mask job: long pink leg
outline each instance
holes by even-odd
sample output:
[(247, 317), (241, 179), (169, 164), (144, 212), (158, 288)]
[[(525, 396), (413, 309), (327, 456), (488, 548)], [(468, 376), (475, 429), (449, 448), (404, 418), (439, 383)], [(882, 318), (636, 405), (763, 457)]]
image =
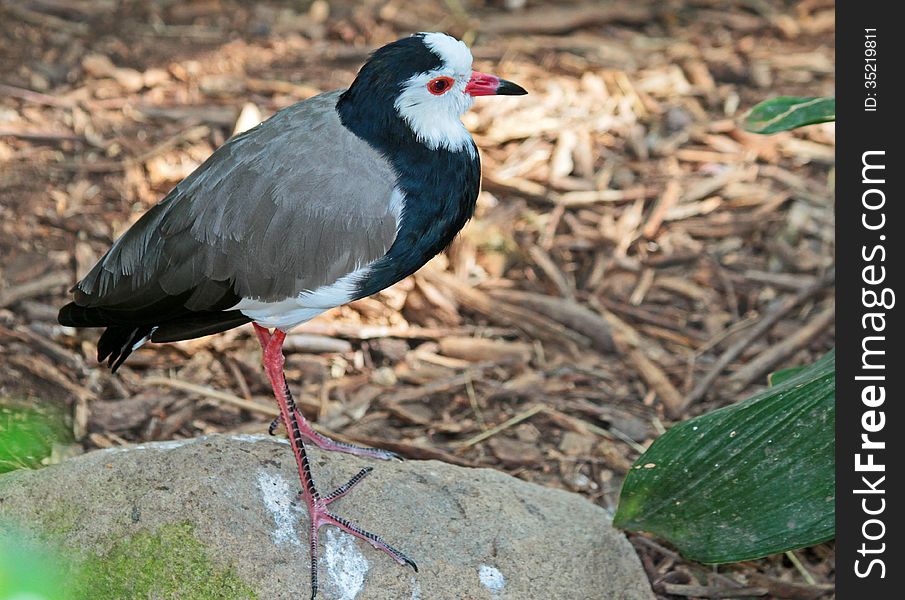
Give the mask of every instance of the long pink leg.
[(302, 487), (300, 495), (307, 506), (310, 518), (310, 543), (312, 600), (316, 597), (318, 586), (318, 559), (319, 553), (318, 532), (322, 525), (329, 524), (366, 541), (374, 547), (387, 553), (400, 564), (408, 564), (417, 572), (417, 565), (404, 554), (383, 541), (380, 537), (329, 511), (328, 505), (344, 496), (371, 472), (371, 468), (363, 469), (347, 482), (326, 496), (321, 496), (314, 483), (303, 439), (301, 414), (294, 405), (283, 374), (284, 358), (281, 348), (286, 334), (278, 329), (271, 334), (266, 330), (255, 325), (259, 339), (262, 343), (264, 366), (273, 388), (280, 410), (280, 416), (287, 428), (290, 444), (296, 459)]
[[(322, 449), (330, 451), (337, 451), (355, 455), (383, 460), (395, 459), (402, 460), (398, 454), (385, 450), (359, 446), (334, 440), (315, 431), (298, 409), (287, 386), (285, 391), (290, 407), (290, 411), (295, 413), (298, 420), (300, 435)], [(266, 350), (267, 345), (278, 330), (272, 335), (267, 329), (253, 323), (255, 330), (262, 347)], [(272, 436), (283, 416), (274, 419), (269, 427), (269, 431)]]

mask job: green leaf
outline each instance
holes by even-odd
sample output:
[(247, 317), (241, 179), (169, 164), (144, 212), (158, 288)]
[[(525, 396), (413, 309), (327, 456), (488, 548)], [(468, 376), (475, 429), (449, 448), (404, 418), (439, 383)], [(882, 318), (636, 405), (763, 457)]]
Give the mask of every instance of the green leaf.
[(51, 411), (0, 405), (0, 474), (22, 468), (39, 468), (43, 466), (43, 461), (51, 456), (54, 444), (69, 441), (69, 436), (61, 417)]
[(704, 563), (722, 563), (752, 559), (830, 540), (834, 537), (835, 501), (834, 445), (835, 405), (835, 358), (833, 350), (818, 362), (752, 398), (676, 425), (654, 443), (637, 461), (625, 479), (614, 522), (623, 529), (648, 531), (673, 543), (685, 557)]
[(793, 377), (809, 367), (805, 366), (795, 367), (778, 370), (768, 375), (768, 386), (774, 387)]
[(752, 132), (762, 134), (771, 134), (808, 125), (826, 122), (835, 120), (835, 97), (791, 97), (781, 96), (757, 104), (746, 116), (744, 124), (745, 129)]
[(5, 600), (16, 599), (72, 600), (75, 596), (67, 591), (70, 583), (66, 577), (68, 564), (59, 553), (43, 542), (32, 539), (31, 536), (17, 526), (7, 521), (0, 521), (0, 598)]

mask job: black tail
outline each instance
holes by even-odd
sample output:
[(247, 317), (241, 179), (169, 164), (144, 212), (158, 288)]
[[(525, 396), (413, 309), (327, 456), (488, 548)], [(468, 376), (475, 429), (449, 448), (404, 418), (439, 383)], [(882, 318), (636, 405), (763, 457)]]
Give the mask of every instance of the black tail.
[(130, 354), (149, 339), (154, 329), (150, 326), (141, 326), (133, 328), (128, 327), (114, 326), (106, 329), (98, 340), (97, 347), (97, 358), (99, 363), (107, 359), (107, 364), (114, 373)]
[(250, 322), (250, 318), (235, 310), (217, 311), (187, 311), (180, 315), (161, 318), (159, 323), (148, 322), (144, 319), (136, 319), (134, 315), (127, 315), (106, 309), (80, 306), (71, 302), (60, 309), (58, 320), (60, 324), (75, 327), (107, 327), (98, 341), (98, 362), (106, 361), (114, 373), (133, 351), (149, 340), (153, 342), (171, 342), (197, 338), (228, 330)]

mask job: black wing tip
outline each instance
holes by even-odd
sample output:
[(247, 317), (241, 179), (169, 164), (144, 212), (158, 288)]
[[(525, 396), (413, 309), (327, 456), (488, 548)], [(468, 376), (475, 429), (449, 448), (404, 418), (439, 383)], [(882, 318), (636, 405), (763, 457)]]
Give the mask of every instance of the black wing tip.
[(85, 319), (79, 317), (83, 315), (85, 309), (74, 302), (69, 302), (59, 310), (57, 318), (59, 324), (65, 326), (76, 327), (83, 326)]
[(107, 327), (98, 341), (97, 350), (97, 358), (100, 363), (107, 361), (107, 365), (115, 373), (131, 353), (138, 342), (151, 333), (152, 328), (148, 326), (131, 327), (127, 326), (110, 326), (109, 322), (99, 310), (81, 306), (74, 301), (62, 306), (58, 314), (57, 319), (60, 325), (72, 327)]
[(141, 314), (124, 314), (115, 310), (81, 306), (75, 302), (70, 302), (61, 308), (58, 314), (58, 321), (61, 325), (75, 327), (105, 327), (97, 343), (97, 359), (99, 363), (105, 363), (115, 373), (133, 351), (147, 341), (170, 342), (192, 339), (220, 332), (249, 323), (251, 319), (238, 311), (186, 311), (182, 314), (169, 318), (165, 315), (156, 315), (160, 320), (150, 325)]
[(139, 326), (137, 327), (108, 327), (100, 337), (97, 346), (98, 351), (97, 356), (99, 363), (106, 361), (114, 374), (136, 347), (148, 339), (153, 330), (153, 326)]

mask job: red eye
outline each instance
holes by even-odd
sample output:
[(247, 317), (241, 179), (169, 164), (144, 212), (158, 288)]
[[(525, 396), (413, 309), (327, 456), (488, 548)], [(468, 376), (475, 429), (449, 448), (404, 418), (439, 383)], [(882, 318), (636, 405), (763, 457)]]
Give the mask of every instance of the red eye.
[(438, 77), (431, 80), (427, 85), (428, 90), (435, 95), (441, 95), (447, 92), (453, 86), (454, 80), (449, 77)]

